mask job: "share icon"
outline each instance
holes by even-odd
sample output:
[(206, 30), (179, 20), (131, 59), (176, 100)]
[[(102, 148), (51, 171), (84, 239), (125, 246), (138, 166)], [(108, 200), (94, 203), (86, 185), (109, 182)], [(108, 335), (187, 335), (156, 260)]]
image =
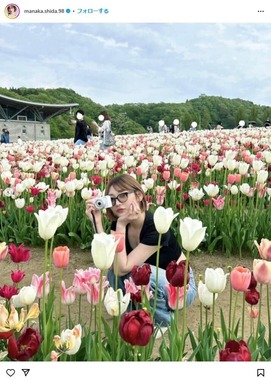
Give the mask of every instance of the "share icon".
[(27, 376), (30, 370), (31, 369), (22, 369), (23, 372), (25, 376)]

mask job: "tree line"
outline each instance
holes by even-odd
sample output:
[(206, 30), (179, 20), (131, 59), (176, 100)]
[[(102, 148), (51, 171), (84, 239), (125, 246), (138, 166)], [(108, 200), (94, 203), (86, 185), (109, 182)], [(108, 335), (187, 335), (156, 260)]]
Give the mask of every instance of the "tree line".
[[(239, 99), (231, 99), (218, 96), (208, 96), (202, 93), (198, 98), (187, 100), (183, 103), (127, 103), (122, 105), (114, 104), (104, 106), (87, 97), (83, 97), (71, 89), (61, 88), (52, 89), (36, 88), (0, 88), (0, 93), (3, 95), (28, 101), (52, 104), (61, 104), (78, 103), (80, 108), (84, 110), (87, 123), (93, 128), (93, 132), (98, 133), (93, 122), (98, 122), (98, 116), (102, 110), (106, 110), (110, 115), (112, 119), (112, 129), (117, 134), (130, 134), (147, 133), (147, 127), (151, 126), (154, 132), (158, 132), (158, 124), (159, 120), (164, 120), (167, 125), (171, 125), (174, 119), (179, 119), (182, 130), (189, 130), (192, 121), (196, 121), (198, 125), (198, 129), (207, 129), (210, 125), (214, 128), (218, 123), (223, 123), (223, 127), (229, 129), (235, 128), (241, 119), (248, 123), (253, 121), (255, 125), (261, 127), (267, 119), (271, 118), (271, 107), (262, 105), (257, 105), (250, 101)], [(74, 127), (70, 122), (72, 115), (67, 113), (54, 117), (48, 121), (51, 127), (51, 136), (54, 139), (65, 138), (71, 138), (74, 134)]]

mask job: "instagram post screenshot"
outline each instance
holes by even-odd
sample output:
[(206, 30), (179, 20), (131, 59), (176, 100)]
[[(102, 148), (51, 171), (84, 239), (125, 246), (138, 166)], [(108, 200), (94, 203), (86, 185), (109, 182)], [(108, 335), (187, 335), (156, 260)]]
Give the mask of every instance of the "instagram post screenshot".
[(161, 379), (169, 375), (194, 377), (263, 379), (271, 377), (271, 342), (271, 119), (271, 5), (265, 0), (252, 3), (191, 0), (187, 5), (178, 1), (64, 0), (1, 2), (0, 21), (0, 278), (0, 379), (9, 380), (86, 376), (102, 376), (116, 380), (125, 375), (133, 380), (142, 374)]

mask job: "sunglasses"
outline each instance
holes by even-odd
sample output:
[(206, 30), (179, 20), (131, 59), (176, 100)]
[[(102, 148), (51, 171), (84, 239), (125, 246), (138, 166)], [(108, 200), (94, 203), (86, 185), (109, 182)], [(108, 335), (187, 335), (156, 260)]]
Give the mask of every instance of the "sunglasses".
[(121, 203), (125, 203), (127, 201), (129, 193), (130, 194), (135, 192), (133, 191), (126, 191), (119, 194), (119, 195), (115, 197), (111, 196), (110, 196), (112, 204), (112, 207), (116, 205), (116, 200), (117, 200)]

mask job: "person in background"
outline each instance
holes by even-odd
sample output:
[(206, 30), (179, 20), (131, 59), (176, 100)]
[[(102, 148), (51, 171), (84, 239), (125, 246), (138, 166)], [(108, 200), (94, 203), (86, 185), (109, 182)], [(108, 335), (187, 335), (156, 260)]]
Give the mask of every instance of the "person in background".
[(107, 148), (112, 145), (110, 139), (112, 133), (111, 126), (111, 119), (107, 112), (106, 111), (102, 111), (98, 117), (99, 121), (102, 121), (102, 125), (100, 126), (98, 131), (101, 137), (101, 148)]
[[(118, 286), (125, 294), (125, 280), (129, 279), (132, 270), (134, 266), (140, 266), (145, 263), (150, 264), (151, 271), (150, 284), (150, 289), (154, 294), (156, 286), (158, 288), (157, 301), (154, 317), (154, 323), (162, 328), (162, 332), (165, 332), (171, 321), (171, 315), (173, 311), (168, 304), (168, 295), (165, 287), (168, 283), (166, 276), (166, 269), (168, 264), (173, 261), (187, 260), (171, 228), (161, 238), (161, 246), (159, 254), (158, 284), (156, 284), (156, 262), (158, 247), (159, 234), (155, 227), (153, 213), (147, 210), (147, 203), (144, 192), (139, 182), (132, 176), (128, 174), (121, 174), (111, 179), (108, 183), (105, 190), (105, 194), (111, 198), (112, 207), (106, 209), (106, 217), (111, 223), (111, 233), (121, 234), (124, 239), (124, 247), (122, 251), (116, 254), (112, 269), (109, 270), (107, 276), (111, 287), (115, 288), (116, 278), (114, 273), (117, 273)], [(101, 233), (105, 231), (102, 222), (102, 210), (97, 210), (94, 205), (94, 199), (90, 199), (86, 201), (86, 214), (95, 227), (96, 233)], [(188, 307), (196, 298), (197, 290), (191, 266), (189, 272), (190, 277), (186, 303)], [(151, 298), (150, 306), (154, 305)]]
[(75, 145), (85, 145), (88, 141), (88, 126), (85, 120), (84, 119), (84, 111), (82, 110), (78, 110), (76, 113), (76, 119), (78, 120), (71, 120), (71, 124), (75, 124), (75, 134), (74, 141)]
[(218, 122), (216, 126), (217, 131), (218, 130), (222, 130), (223, 129), (223, 125), (222, 122)]
[(9, 140), (9, 131), (6, 129), (2, 129), (1, 139), (1, 143), (7, 143), (11, 142)]

